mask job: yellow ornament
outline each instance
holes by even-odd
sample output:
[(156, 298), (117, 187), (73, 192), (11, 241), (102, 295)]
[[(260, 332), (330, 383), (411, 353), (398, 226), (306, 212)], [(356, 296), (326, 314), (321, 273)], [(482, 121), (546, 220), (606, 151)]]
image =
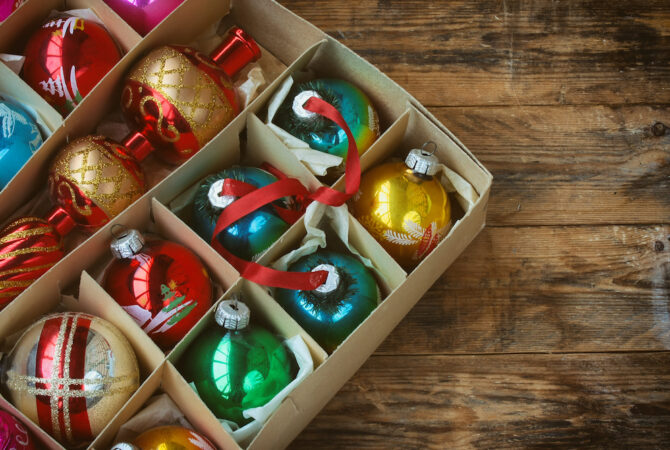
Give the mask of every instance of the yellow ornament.
[(413, 269), (425, 256), (431, 252), (448, 232), (451, 226), (451, 208), (446, 190), (435, 176), (439, 170), (439, 161), (433, 154), (421, 149), (412, 149), (404, 162), (389, 162), (376, 167), (363, 174), (359, 191), (350, 202), (352, 213), (370, 233), (401, 266), (407, 270)]

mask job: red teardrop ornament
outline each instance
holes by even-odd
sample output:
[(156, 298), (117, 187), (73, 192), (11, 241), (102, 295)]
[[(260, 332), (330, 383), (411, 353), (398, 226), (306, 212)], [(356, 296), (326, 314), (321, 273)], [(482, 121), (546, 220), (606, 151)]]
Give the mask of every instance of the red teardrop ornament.
[(140, 60), (129, 72), (122, 92), (121, 107), (127, 123), (137, 131), (127, 137), (124, 143), (138, 160), (142, 160), (147, 154), (155, 149), (162, 159), (173, 164), (180, 164), (191, 157), (229, 123), (240, 111), (231, 79), (247, 64), (258, 59), (261, 53), (255, 41), (242, 30), (236, 27), (228, 33), (226, 38), (209, 57), (187, 46), (163, 46), (155, 49)]

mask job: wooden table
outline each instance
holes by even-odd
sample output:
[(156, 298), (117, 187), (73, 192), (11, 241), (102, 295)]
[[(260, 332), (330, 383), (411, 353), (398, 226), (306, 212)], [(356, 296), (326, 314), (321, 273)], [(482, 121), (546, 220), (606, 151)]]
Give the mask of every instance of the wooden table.
[(319, 0), (282, 0), (283, 4), (355, 50), (416, 96), (471, 149), (495, 176), (486, 229), (423, 298), (402, 323), (291, 446), (296, 449), (371, 447), (421, 448), (470, 447), (482, 448), (567, 446), (668, 448), (670, 444), (670, 73), (670, 1), (611, 0), (606, 2), (540, 1)]

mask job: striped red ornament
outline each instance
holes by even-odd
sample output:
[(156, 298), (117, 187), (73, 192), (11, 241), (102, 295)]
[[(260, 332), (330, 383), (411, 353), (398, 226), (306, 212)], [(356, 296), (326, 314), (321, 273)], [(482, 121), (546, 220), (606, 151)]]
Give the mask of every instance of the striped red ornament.
[(9, 399), (19, 410), (67, 448), (76, 447), (91, 441), (99, 434), (139, 386), (139, 371), (136, 356), (128, 341), (114, 325), (100, 318), (82, 313), (66, 312), (49, 315), (29, 327), (17, 342), (7, 360), (3, 361), (5, 390)]
[(8, 304), (24, 290), (62, 258), (64, 253), (62, 243), (62, 239), (53, 225), (43, 219), (32, 217), (27, 217), (13, 221), (0, 232), (0, 310)]

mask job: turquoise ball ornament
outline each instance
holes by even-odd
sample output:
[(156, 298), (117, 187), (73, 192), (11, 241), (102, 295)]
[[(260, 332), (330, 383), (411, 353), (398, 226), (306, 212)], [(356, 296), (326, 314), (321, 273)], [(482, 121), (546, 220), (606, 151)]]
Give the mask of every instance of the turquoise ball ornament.
[[(277, 181), (275, 176), (264, 170), (253, 167), (236, 166), (226, 169), (203, 180), (197, 190), (193, 203), (193, 228), (205, 241), (210, 242), (218, 219), (222, 211), (238, 198), (231, 196), (221, 196), (220, 193), (226, 178), (242, 181), (260, 188)], [(256, 259), (289, 228), (289, 224), (279, 217), (271, 205), (266, 205), (247, 215), (232, 224), (220, 233), (217, 238), (223, 247), (239, 258), (251, 261)], [(278, 201), (278, 206), (288, 207), (288, 199), (282, 199)]]
[(328, 271), (328, 280), (314, 291), (303, 291), (278, 288), (275, 292), (276, 299), (282, 306), (327, 352), (332, 353), (375, 308), (381, 299), (381, 294), (373, 274), (354, 256), (326, 250), (319, 250), (314, 253), (301, 258), (291, 265), (288, 270), (296, 272), (304, 272), (324, 270)]
[(290, 383), (297, 375), (297, 363), (280, 339), (262, 327), (249, 325), (250, 311), (245, 304), (236, 300), (224, 300), (218, 306), (215, 313), (216, 326), (208, 328), (196, 338), (178, 364), (179, 369), (189, 383), (193, 383), (200, 397), (218, 418), (232, 421), (241, 427), (252, 420), (243, 416), (244, 410), (265, 405)]
[(344, 130), (330, 120), (303, 108), (304, 103), (312, 96), (317, 96), (334, 106), (341, 114), (354, 136), (360, 154), (367, 150), (379, 136), (380, 132), (378, 115), (368, 96), (360, 89), (351, 83), (338, 79), (319, 79), (297, 84), (292, 87), (288, 95), (279, 108), (274, 119), (275, 124), (292, 135), (307, 143), (313, 149), (346, 158), (348, 147), (348, 139)]
[(23, 166), (43, 142), (40, 132), (33, 118), (22, 108), (16, 105), (0, 100), (0, 189), (4, 188), (14, 176)]

